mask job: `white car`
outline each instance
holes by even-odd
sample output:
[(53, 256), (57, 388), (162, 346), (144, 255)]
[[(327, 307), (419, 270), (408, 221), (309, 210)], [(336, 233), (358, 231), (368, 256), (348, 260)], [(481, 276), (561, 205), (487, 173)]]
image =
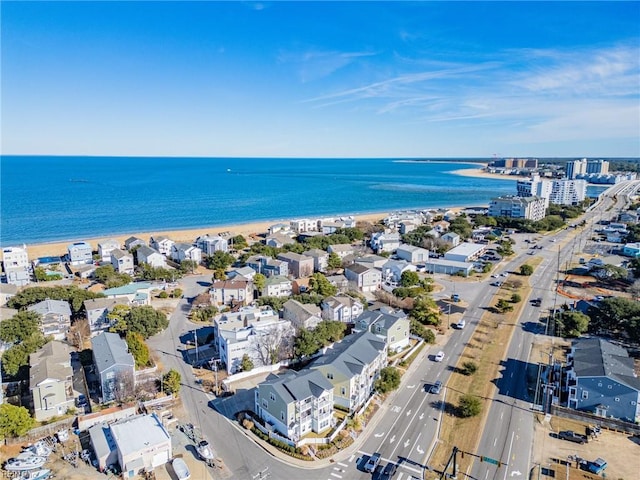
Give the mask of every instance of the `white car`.
[(434, 360), (437, 362), (442, 362), (444, 358), (445, 355), (443, 351), (439, 351), (435, 356)]
[(456, 325), (457, 328), (459, 329), (463, 329), (466, 325), (466, 321), (463, 319), (461, 319)]

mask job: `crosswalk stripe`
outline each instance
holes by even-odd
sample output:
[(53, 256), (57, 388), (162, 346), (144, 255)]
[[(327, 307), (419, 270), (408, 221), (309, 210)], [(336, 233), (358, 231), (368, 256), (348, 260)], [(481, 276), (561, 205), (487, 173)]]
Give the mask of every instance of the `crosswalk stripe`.
[(338, 478), (342, 478), (342, 476), (332, 472), (330, 475), (331, 475)]
[(344, 467), (348, 467), (348, 465), (344, 463), (340, 462), (337, 462), (337, 464)]

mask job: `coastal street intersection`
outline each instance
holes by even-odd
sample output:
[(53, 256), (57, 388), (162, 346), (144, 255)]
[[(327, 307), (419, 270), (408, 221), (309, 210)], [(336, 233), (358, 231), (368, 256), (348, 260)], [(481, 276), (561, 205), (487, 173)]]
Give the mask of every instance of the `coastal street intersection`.
[[(220, 471), (203, 466), (202, 479), (206, 468), (211, 478), (258, 479), (307, 479), (311, 480), (372, 479), (372, 474), (364, 472), (363, 465), (375, 451), (381, 454), (381, 467), (390, 462), (399, 464), (394, 479), (409, 479), (436, 478), (438, 474), (429, 471), (429, 459), (438, 440), (447, 382), (466, 344), (473, 334), (483, 308), (489, 305), (496, 289), (489, 286), (491, 277), (479, 282), (457, 282), (436, 278), (447, 289), (435, 295), (436, 299), (450, 296), (452, 287), (467, 303), (466, 328), (451, 331), (446, 344), (423, 349), (403, 377), (400, 388), (389, 396), (353, 444), (330, 459), (311, 462), (294, 459), (270, 447), (259, 445), (237, 422), (222, 415), (212, 407), (219, 400), (206, 393), (196, 384), (191, 366), (185, 363), (180, 352), (183, 348), (180, 339), (198, 327), (188, 321), (189, 299), (206, 290), (211, 279), (207, 276), (194, 276), (183, 279), (184, 296), (172, 315), (169, 329), (149, 340), (149, 346), (161, 355), (165, 370), (174, 368), (181, 374), (183, 381), (181, 398), (190, 422), (199, 426), (224, 462), (231, 475), (222, 476)], [(534, 334), (543, 332), (539, 322), (540, 308), (526, 304), (505, 356), (506, 368), (502, 371), (478, 448), (482, 455), (503, 462), (502, 466), (476, 461), (467, 472), (459, 472), (477, 480), (516, 478), (527, 478), (529, 474), (533, 441), (533, 413), (531, 402), (527, 397), (524, 375), (513, 368), (520, 362), (528, 363)], [(543, 298), (543, 309), (552, 308), (554, 300), (553, 284), (559, 257), (561, 262), (567, 261), (571, 254), (571, 241), (564, 242), (572, 232), (564, 229), (554, 237), (546, 237), (540, 242), (545, 247), (538, 251), (543, 260), (530, 279), (532, 285), (541, 286), (532, 295)], [(497, 265), (496, 273), (515, 271), (527, 257), (527, 245), (520, 239), (516, 244), (514, 257)], [(605, 198), (599, 207), (591, 210), (585, 218), (594, 223), (612, 202), (612, 198)], [(432, 394), (425, 387), (439, 380), (445, 385), (440, 394)], [(434, 362), (433, 356), (439, 349), (447, 353), (443, 362)], [(523, 325), (537, 325), (533, 329)], [(200, 478), (196, 470), (193, 478)]]

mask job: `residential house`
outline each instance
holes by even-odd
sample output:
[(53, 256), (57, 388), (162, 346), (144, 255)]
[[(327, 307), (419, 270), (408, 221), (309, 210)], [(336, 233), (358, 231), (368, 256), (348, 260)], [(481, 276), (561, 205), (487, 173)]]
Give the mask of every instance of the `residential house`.
[(451, 223), (445, 220), (441, 220), (432, 223), (432, 228), (441, 235), (445, 233), (449, 230), (450, 224)]
[(99, 380), (102, 396), (102, 402), (109, 402), (127, 396), (134, 391), (135, 381), (135, 364), (133, 356), (128, 350), (126, 342), (116, 333), (103, 332), (91, 339), (94, 364)]
[(632, 243), (628, 243), (623, 246), (622, 251), (622, 255), (633, 258), (640, 257), (640, 242), (636, 242)]
[(336, 244), (334, 245), (329, 245), (327, 249), (329, 253), (334, 253), (342, 259), (350, 255), (352, 255), (356, 252), (356, 248), (350, 244)]
[(126, 251), (118, 249), (111, 250), (111, 259), (110, 257), (111, 264), (116, 272), (130, 275), (134, 275), (134, 268), (135, 270), (133, 255)]
[(5, 270), (5, 277), (7, 284), (15, 285), (20, 287), (25, 286), (31, 283), (31, 273), (29, 269), (17, 268), (10, 268)]
[(18, 286), (25, 286), (31, 282), (31, 267), (28, 256), (26, 245), (21, 246), (23, 247), (5, 247), (2, 249), (3, 257), (3, 268), (7, 284)]
[(313, 330), (322, 320), (320, 307), (314, 304), (304, 304), (292, 299), (285, 301), (283, 308), (283, 319), (290, 321), (293, 326), (297, 329)]
[(41, 320), (40, 325), (40, 329), (45, 336), (51, 335), (55, 340), (64, 340), (71, 326), (71, 309), (69, 303), (66, 301), (47, 299), (28, 307), (27, 310), (35, 312), (40, 315)]
[(303, 370), (299, 372), (291, 370), (281, 374), (271, 374), (262, 382), (258, 385), (255, 391), (255, 413), (267, 424), (282, 435), (296, 442), (311, 432), (318, 433), (326, 431), (334, 424), (333, 413), (333, 386), (318, 370)]
[(581, 338), (574, 341), (572, 345), (567, 374), (568, 404), (569, 408), (589, 412), (602, 417), (610, 417), (634, 423), (640, 422), (640, 380), (635, 373), (634, 366), (634, 359), (628, 355), (627, 350), (604, 339), (595, 337), (593, 338)]
[(398, 230), (401, 235), (404, 235), (411, 232), (415, 230), (420, 226), (422, 225), (422, 221), (412, 220), (404, 220), (398, 224)]
[[(291, 356), (295, 332), (290, 321), (286, 320), (273, 319), (269, 321), (261, 318), (259, 322), (254, 322), (249, 326), (227, 330), (228, 326), (220, 325), (217, 338), (220, 358), (226, 369), (227, 373), (232, 374), (241, 371), (242, 358), (246, 354), (253, 363), (254, 367), (266, 366)], [(274, 351), (278, 356), (273, 359)]]
[(111, 262), (111, 253), (115, 250), (120, 248), (120, 243), (115, 239), (108, 239), (98, 243), (98, 254), (102, 262)]
[(18, 286), (12, 284), (8, 284), (0, 283), (0, 306), (5, 306), (8, 301), (18, 293)]
[(292, 284), (292, 290), (294, 295), (298, 295), (304, 293), (309, 292), (311, 288), (310, 285), (310, 281), (313, 277), (307, 277), (301, 278), (293, 279)]
[(286, 277), (278, 276), (274, 276), (266, 278), (264, 286), (261, 292), (261, 296), (274, 297), (290, 297), (292, 294), (292, 281)]
[(410, 342), (410, 320), (402, 310), (396, 311), (387, 307), (375, 311), (369, 310), (365, 312), (357, 318), (354, 332), (361, 331), (368, 331), (383, 338), (386, 343), (388, 351), (393, 352), (397, 352), (409, 346)]
[(164, 255), (168, 257), (171, 253), (172, 246), (176, 243), (174, 241), (165, 236), (151, 236), (150, 239), (149, 246)]
[(461, 240), (459, 235), (457, 233), (451, 232), (447, 232), (441, 236), (441, 239), (445, 242), (453, 247), (457, 247), (460, 243)]
[(149, 282), (134, 282), (123, 286), (107, 289), (102, 292), (107, 298), (125, 298), (130, 305), (135, 305), (139, 306), (144, 305), (150, 305), (151, 292), (153, 285)]
[(345, 323), (352, 323), (364, 312), (364, 306), (360, 300), (346, 295), (338, 295), (325, 298), (321, 303), (322, 314), (322, 318), (327, 320), (338, 321)]
[(626, 211), (621, 213), (620, 214), (618, 218), (620, 222), (629, 223), (636, 223), (640, 220), (639, 215), (637, 212)]
[(401, 259), (413, 264), (422, 263), (426, 263), (429, 258), (429, 250), (422, 248), (406, 244), (402, 244), (396, 251), (396, 256)]
[(303, 252), (303, 255), (313, 258), (314, 264), (314, 271), (319, 272), (324, 272), (328, 269), (328, 264), (329, 252), (316, 248)]
[(238, 279), (253, 280), (253, 279), (257, 272), (252, 268), (248, 266), (236, 268), (230, 271), (227, 275), (228, 279)]
[(148, 415), (138, 415), (118, 420), (110, 424), (100, 423), (93, 426), (89, 429), (90, 440), (94, 450), (100, 471), (105, 471), (106, 467), (116, 463), (120, 466), (122, 473), (122, 478), (137, 478), (143, 472), (149, 472), (169, 462), (172, 457), (172, 443), (171, 438), (161, 419), (155, 413)]
[(176, 262), (180, 263), (185, 260), (195, 261), (199, 265), (202, 261), (202, 250), (199, 248), (193, 245), (185, 243), (176, 243), (172, 245), (170, 257)]
[(308, 277), (312, 275), (314, 271), (314, 258), (292, 252), (278, 254), (278, 259), (287, 263), (289, 272), (292, 275), (297, 278)]
[(291, 230), (298, 234), (306, 232), (318, 232), (318, 224), (317, 220), (313, 219), (314, 220), (308, 219), (298, 219), (296, 220), (290, 220), (290, 226)]
[(480, 244), (464, 242), (448, 251), (444, 255), (444, 259), (460, 262), (471, 262), (482, 256), (488, 248), (486, 244)]
[(213, 306), (232, 305), (244, 305), (253, 301), (253, 291), (254, 287), (252, 281), (241, 279), (238, 277), (232, 280), (222, 280), (214, 281), (210, 291), (211, 298)]
[(347, 267), (344, 272), (345, 277), (354, 284), (357, 289), (363, 292), (374, 292), (380, 288), (382, 280), (382, 275), (380, 270), (356, 264), (354, 264)]
[(297, 243), (294, 239), (289, 236), (281, 232), (277, 232), (269, 235), (265, 238), (265, 245), (277, 248), (282, 248), (286, 245), (291, 245)]
[(267, 306), (258, 307), (250, 306), (244, 306), (235, 311), (230, 311), (217, 315), (214, 319), (214, 336), (217, 338), (222, 330), (232, 331), (248, 327), (262, 327), (276, 324), (280, 320), (278, 314), (274, 312), (272, 308)]
[(417, 272), (417, 266), (412, 264), (404, 260), (388, 260), (383, 266), (381, 270), (382, 272), (382, 280), (392, 284), (400, 282), (402, 275), (405, 271)]
[(131, 236), (126, 239), (124, 243), (124, 246), (126, 250), (131, 251), (136, 247), (145, 246), (147, 245), (145, 241), (137, 237), (133, 236)]
[(345, 275), (341, 274), (335, 275), (326, 276), (326, 278), (329, 282), (329, 283), (333, 285), (338, 289), (338, 293), (342, 293), (346, 292), (349, 288), (349, 281)]
[(86, 300), (83, 303), (91, 333), (92, 336), (96, 335), (102, 331), (106, 331), (111, 325), (111, 321), (107, 318), (109, 313), (113, 310), (116, 305), (128, 305), (129, 303), (128, 299), (123, 297), (118, 298), (98, 298)]
[(36, 352), (29, 355), (29, 387), (33, 403), (34, 419), (39, 422), (47, 420), (53, 417), (66, 414), (67, 410), (74, 406), (73, 390), (72, 383), (73, 370), (70, 363), (70, 351), (67, 344), (54, 340), (46, 344)]
[(384, 264), (388, 261), (388, 257), (378, 256), (380, 255), (370, 254), (372, 255), (367, 255), (354, 259), (355, 263), (365, 266), (369, 268), (374, 268), (381, 269)]
[(351, 413), (356, 412), (372, 394), (375, 382), (379, 375), (380, 371), (387, 363), (387, 350), (385, 342), (375, 335), (369, 332), (347, 335), (342, 341), (335, 343), (324, 351), (322, 355), (311, 363), (308, 368), (320, 371), (334, 387), (334, 404), (346, 409)]
[(195, 243), (197, 247), (201, 250), (204, 255), (212, 256), (216, 251), (229, 252), (229, 244), (227, 239), (219, 235), (213, 236), (207, 234), (197, 238)]
[(267, 235), (272, 235), (276, 233), (289, 234), (291, 231), (290, 225), (283, 223), (278, 223), (273, 225), (272, 225), (267, 228)]
[(137, 248), (136, 253), (137, 259), (139, 265), (147, 264), (154, 268), (167, 268), (167, 262), (166, 256), (162, 254), (158, 251), (146, 245), (142, 245)]
[(278, 260), (271, 257), (259, 255), (250, 256), (246, 261), (246, 265), (257, 272), (269, 277), (274, 275), (287, 276), (289, 275), (289, 264), (282, 260)]
[(370, 245), (373, 251), (378, 254), (385, 252), (394, 252), (400, 245), (401, 240), (400, 233), (388, 230), (383, 231), (385, 232), (376, 232), (372, 234), (370, 241)]
[(86, 242), (76, 242), (67, 246), (69, 261), (73, 266), (78, 265), (89, 264), (93, 263), (92, 249), (91, 245)]

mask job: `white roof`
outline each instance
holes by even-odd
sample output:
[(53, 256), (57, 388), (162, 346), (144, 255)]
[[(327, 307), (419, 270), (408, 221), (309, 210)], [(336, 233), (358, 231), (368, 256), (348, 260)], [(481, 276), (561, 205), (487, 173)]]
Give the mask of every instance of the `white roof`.
[(128, 455), (143, 451), (147, 451), (156, 446), (161, 446), (167, 443), (171, 444), (170, 436), (156, 415), (141, 415), (128, 418), (114, 423), (110, 427), (113, 438), (122, 456), (126, 458)]
[(485, 249), (486, 249), (486, 245), (482, 244), (478, 244), (466, 242), (464, 242), (450, 250), (445, 253), (449, 254), (471, 256)]

